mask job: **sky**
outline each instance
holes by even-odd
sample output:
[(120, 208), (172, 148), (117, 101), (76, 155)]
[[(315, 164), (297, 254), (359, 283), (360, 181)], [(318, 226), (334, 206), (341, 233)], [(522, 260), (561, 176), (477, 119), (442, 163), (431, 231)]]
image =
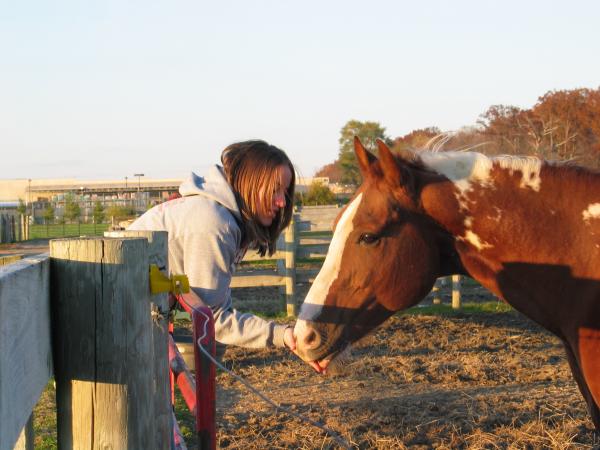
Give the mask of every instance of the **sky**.
[(180, 178), (192, 171), (201, 173), (218, 161), (223, 148), (236, 141), (261, 138), (285, 150), (302, 176), (308, 177), (338, 157), (340, 129), (351, 119), (378, 122), (392, 138), (432, 125), (448, 132), (475, 124), (480, 114), (496, 103), (531, 108), (540, 96), (553, 89), (600, 88), (600, 2), (595, 0), (409, 1), (304, 0), (140, 1), (134, 0), (0, 1), (0, 179), (35, 178), (121, 179), (142, 172), (147, 178)]

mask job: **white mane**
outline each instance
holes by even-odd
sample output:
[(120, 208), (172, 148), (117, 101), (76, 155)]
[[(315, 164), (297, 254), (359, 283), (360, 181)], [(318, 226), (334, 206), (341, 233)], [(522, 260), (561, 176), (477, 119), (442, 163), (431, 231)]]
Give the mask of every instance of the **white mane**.
[(520, 188), (529, 188), (539, 192), (541, 184), (540, 172), (542, 165), (542, 161), (536, 157), (510, 156), (489, 157), (477, 152), (459, 152), (455, 151), (437, 152), (424, 151), (416, 154), (424, 166), (446, 177), (455, 183), (463, 194), (470, 190), (471, 184), (476, 183), (486, 186), (490, 186), (492, 182), (490, 175), (492, 169), (495, 165), (512, 173), (521, 172)]

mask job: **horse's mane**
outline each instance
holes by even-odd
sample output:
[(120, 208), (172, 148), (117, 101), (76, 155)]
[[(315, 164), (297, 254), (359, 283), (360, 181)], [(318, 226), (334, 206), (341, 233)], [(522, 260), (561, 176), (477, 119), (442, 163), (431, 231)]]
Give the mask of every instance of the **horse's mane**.
[(580, 177), (590, 177), (595, 178), (600, 175), (600, 171), (578, 165), (574, 160), (559, 161), (543, 159), (535, 156), (517, 155), (488, 155), (475, 151), (487, 143), (481, 143), (447, 150), (443, 149), (454, 134), (450, 133), (444, 133), (431, 138), (422, 148), (414, 148), (394, 149), (397, 156), (411, 168), (445, 176), (453, 181), (478, 181), (487, 182), (490, 171), (495, 166), (505, 169), (511, 172), (521, 172), (523, 176), (523, 185), (538, 190), (541, 167), (552, 167), (561, 171), (565, 170)]

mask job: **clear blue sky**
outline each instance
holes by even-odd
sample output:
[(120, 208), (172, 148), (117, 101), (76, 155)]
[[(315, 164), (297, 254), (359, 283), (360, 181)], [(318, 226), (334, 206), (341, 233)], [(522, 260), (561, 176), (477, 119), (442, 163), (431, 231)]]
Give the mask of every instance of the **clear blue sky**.
[(217, 161), (223, 147), (238, 140), (260, 137), (286, 150), (303, 176), (311, 176), (319, 167), (336, 159), (340, 128), (350, 119), (378, 121), (392, 138), (431, 125), (448, 131), (472, 124), (492, 104), (509, 104), (530, 108), (547, 90), (600, 87), (600, 2), (595, 0), (545, 1), (394, 1), (314, 0), (296, 1), (151, 1), (98, 0), (92, 1), (4, 1), (0, 1), (0, 178), (121, 178), (141, 172), (148, 177), (183, 177), (191, 170), (201, 172)]

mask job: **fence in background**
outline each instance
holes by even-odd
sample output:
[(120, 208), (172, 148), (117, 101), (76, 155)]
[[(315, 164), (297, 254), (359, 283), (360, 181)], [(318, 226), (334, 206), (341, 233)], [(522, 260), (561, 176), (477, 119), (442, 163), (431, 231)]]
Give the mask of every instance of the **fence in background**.
[(28, 226), (26, 216), (22, 215), (0, 214), (0, 243), (10, 243), (28, 239)]

